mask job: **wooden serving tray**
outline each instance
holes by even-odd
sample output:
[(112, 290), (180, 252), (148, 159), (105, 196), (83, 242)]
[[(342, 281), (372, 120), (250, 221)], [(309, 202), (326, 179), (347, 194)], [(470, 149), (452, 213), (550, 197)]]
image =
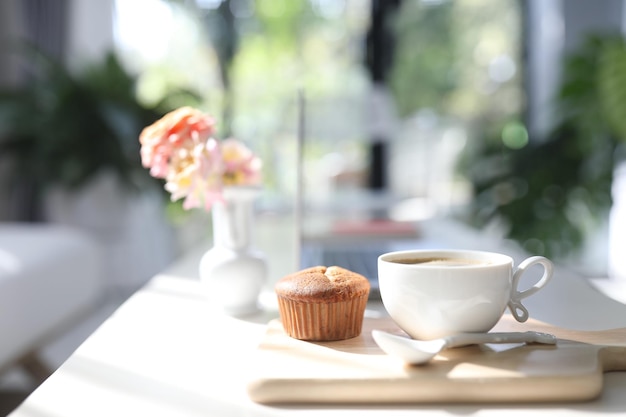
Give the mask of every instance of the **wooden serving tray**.
[(365, 318), (361, 336), (349, 340), (330, 342), (309, 342), (293, 339), (284, 333), (281, 322), (277, 320), (270, 322), (264, 338), (258, 349), (248, 387), (248, 393), (254, 402), (264, 403), (465, 403), (585, 401), (596, 398), (602, 392), (603, 372), (626, 370), (626, 328), (600, 331), (575, 331), (560, 328), (532, 320), (523, 324), (518, 323), (510, 316), (506, 314), (493, 331), (520, 331), (535, 330), (554, 334), (559, 338), (557, 345), (487, 345), (458, 348), (445, 351), (426, 365), (411, 366), (383, 353), (371, 338), (371, 330), (380, 329), (401, 334), (401, 330), (388, 318), (375, 319)]

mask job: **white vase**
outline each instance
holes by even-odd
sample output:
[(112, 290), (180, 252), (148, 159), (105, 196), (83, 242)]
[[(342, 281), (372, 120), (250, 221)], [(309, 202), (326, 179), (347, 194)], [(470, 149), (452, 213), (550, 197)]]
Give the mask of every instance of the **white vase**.
[(219, 307), (225, 312), (232, 315), (244, 315), (253, 313), (259, 310), (258, 299), (267, 276), (267, 266), (263, 255), (252, 247), (252, 229), (253, 209), (254, 201), (260, 193), (260, 188), (243, 187), (228, 187), (224, 189), (223, 202), (214, 203), (212, 210), (213, 230), (214, 238), (213, 247), (202, 256), (199, 267), (200, 280), (204, 286), (210, 302)]

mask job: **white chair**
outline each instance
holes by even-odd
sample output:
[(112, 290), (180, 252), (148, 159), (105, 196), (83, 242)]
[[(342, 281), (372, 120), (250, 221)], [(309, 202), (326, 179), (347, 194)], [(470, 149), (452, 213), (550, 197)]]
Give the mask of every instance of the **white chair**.
[(21, 365), (39, 384), (52, 372), (37, 354), (40, 349), (76, 324), (97, 305), (101, 296), (101, 268), (100, 249), (92, 239), (84, 234), (68, 227), (50, 224), (16, 223), (0, 223), (0, 373), (15, 365)]

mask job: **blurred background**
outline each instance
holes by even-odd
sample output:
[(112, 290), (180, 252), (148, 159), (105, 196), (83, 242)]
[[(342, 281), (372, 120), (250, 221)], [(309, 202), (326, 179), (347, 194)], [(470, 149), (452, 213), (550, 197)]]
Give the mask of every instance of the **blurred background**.
[[(528, 251), (578, 263), (595, 275), (608, 273), (613, 178), (623, 156), (625, 96), (624, 1), (410, 0), (152, 0), (83, 2), (67, 0), (4, 0), (0, 5), (0, 93), (0, 220), (64, 222), (91, 231), (103, 244), (111, 260), (111, 277), (125, 275), (116, 286), (136, 287), (209, 233), (205, 215), (180, 211), (140, 166), (137, 137), (142, 127), (180, 105), (197, 106), (217, 117), (220, 137), (234, 136), (249, 144), (263, 159), (266, 192), (260, 208), (279, 212), (288, 208), (294, 188), (299, 91), (305, 96), (304, 180), (308, 205), (324, 206), (359, 195), (363, 190), (390, 193), (402, 203), (389, 212), (398, 220), (419, 220), (434, 216), (454, 216), (469, 224), (517, 241)], [(133, 257), (132, 271), (123, 257)]]
[(216, 116), (219, 138), (233, 136), (247, 143), (264, 161), (264, 194), (258, 205), (259, 213), (270, 216), (292, 213), (297, 186), (298, 129), (305, 137), (302, 168), (306, 211), (347, 211), (366, 196), (384, 205), (384, 215), (398, 221), (418, 222), (433, 218), (451, 218), (495, 236), (514, 241), (530, 253), (546, 255), (589, 276), (626, 277), (623, 254), (626, 247), (626, 151), (626, 51), (624, 40), (626, 5), (621, 0), (227, 0), (1, 0), (0, 5), (0, 222), (59, 223), (80, 229), (99, 243), (106, 260), (102, 274), (107, 293), (122, 299), (210, 234), (210, 219), (205, 212), (185, 212), (140, 165), (138, 137), (141, 129), (177, 106), (192, 105)]

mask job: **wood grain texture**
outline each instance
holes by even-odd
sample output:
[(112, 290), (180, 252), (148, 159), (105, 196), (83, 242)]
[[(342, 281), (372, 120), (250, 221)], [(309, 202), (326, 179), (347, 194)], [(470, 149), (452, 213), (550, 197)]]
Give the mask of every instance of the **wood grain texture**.
[(443, 352), (426, 365), (411, 366), (385, 354), (380, 350), (371, 337), (371, 330), (380, 329), (400, 334), (404, 333), (389, 318), (365, 319), (361, 335), (355, 338), (333, 342), (306, 342), (287, 337), (278, 319), (269, 323), (265, 336), (257, 351), (249, 379), (248, 392), (252, 400), (261, 403), (474, 403), (585, 401), (596, 398), (602, 391), (604, 371), (626, 371), (626, 329), (610, 329), (602, 331), (579, 331), (560, 328), (532, 320), (521, 325), (508, 315), (499, 322), (494, 331), (523, 331), (534, 330), (555, 334), (559, 339), (556, 346), (515, 344), (509, 345), (483, 345), (451, 349)]

